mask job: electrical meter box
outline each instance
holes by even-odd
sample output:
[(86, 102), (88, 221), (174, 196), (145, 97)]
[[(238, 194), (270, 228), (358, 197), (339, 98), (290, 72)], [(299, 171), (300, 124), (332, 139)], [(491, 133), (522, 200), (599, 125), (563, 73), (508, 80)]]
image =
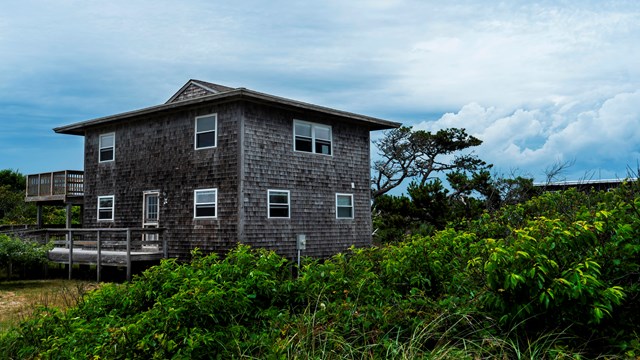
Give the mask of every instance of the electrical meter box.
[(306, 248), (306, 235), (302, 234), (298, 234), (300, 235), (297, 235), (297, 249), (300, 250), (305, 250)]

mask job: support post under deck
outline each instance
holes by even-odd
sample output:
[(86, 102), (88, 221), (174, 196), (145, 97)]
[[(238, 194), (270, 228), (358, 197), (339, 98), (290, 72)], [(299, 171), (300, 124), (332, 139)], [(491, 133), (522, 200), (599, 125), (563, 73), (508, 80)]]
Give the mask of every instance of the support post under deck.
[(39, 228), (43, 228), (43, 207), (41, 204), (37, 204), (37, 227)]
[(73, 241), (72, 232), (73, 231), (69, 230), (67, 236), (67, 241), (69, 248), (69, 256), (68, 267), (69, 265), (68, 274), (69, 280), (72, 280), (73, 257)]
[(69, 229), (71, 228), (72, 222), (72, 204), (70, 203), (66, 203), (66, 228)]
[(126, 234), (126, 263), (127, 281), (131, 280), (132, 265), (131, 258), (131, 230), (127, 227)]

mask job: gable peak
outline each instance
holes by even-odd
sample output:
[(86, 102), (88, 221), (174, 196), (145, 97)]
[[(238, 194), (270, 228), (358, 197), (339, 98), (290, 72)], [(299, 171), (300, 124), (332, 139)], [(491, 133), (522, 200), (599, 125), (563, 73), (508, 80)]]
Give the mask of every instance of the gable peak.
[(228, 91), (234, 90), (234, 88), (229, 87), (222, 85), (217, 84), (194, 79), (190, 79), (187, 83), (178, 90), (165, 104), (201, 97), (215, 94)]

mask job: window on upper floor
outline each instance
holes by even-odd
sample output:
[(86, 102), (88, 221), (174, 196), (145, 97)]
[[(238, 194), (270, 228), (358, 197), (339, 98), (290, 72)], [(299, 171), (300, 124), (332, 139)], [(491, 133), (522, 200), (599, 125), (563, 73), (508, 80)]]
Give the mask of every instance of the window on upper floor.
[(336, 194), (336, 219), (354, 219), (354, 213), (353, 194)]
[(309, 152), (326, 155), (332, 155), (332, 130), (331, 126), (297, 120), (294, 120), (294, 151)]
[(199, 116), (195, 118), (195, 149), (201, 149), (212, 148), (217, 146), (217, 114), (208, 114), (210, 115)]
[(213, 188), (214, 189), (204, 189), (194, 190), (194, 218), (198, 219), (209, 218), (217, 218), (217, 189)]
[(114, 221), (114, 198), (113, 194), (108, 196), (98, 196), (97, 205), (97, 221)]
[(109, 133), (105, 134), (101, 134), (99, 138), (99, 162), (105, 162), (114, 161), (115, 157), (115, 133)]
[(290, 192), (287, 190), (268, 190), (268, 218), (290, 218)]

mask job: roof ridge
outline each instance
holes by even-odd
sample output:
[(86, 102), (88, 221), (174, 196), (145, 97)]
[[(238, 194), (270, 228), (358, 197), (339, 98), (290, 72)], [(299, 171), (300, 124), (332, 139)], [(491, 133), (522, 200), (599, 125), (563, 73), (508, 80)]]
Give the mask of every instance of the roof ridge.
[(209, 88), (214, 91), (217, 92), (221, 92), (235, 90), (235, 88), (230, 87), (223, 85), (209, 82), (196, 79), (190, 79), (189, 81), (198, 85), (200, 85)]

